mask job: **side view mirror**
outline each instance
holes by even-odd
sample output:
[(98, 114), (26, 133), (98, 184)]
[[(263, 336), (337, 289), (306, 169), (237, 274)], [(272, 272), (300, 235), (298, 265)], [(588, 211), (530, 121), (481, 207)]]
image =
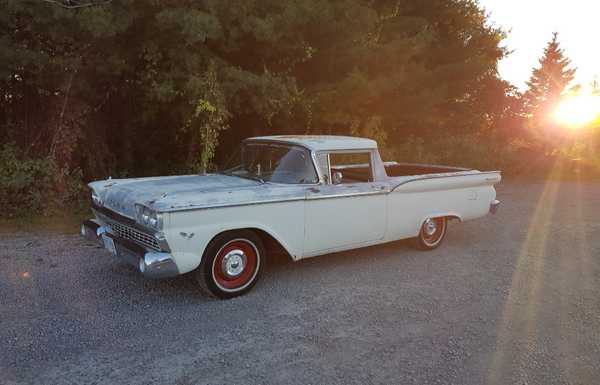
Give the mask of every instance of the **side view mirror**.
[(342, 172), (338, 171), (336, 171), (332, 173), (332, 184), (339, 184), (342, 182), (343, 176)]

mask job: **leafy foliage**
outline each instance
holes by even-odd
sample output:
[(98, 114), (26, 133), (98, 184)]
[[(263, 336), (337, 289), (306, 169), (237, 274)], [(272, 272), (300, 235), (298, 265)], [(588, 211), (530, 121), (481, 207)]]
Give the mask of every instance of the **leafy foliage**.
[(59, 167), (49, 158), (24, 158), (12, 144), (5, 144), (0, 149), (0, 187), (0, 206), (7, 217), (31, 213), (42, 214), (50, 214), (53, 207), (60, 207), (81, 201), (82, 195), (86, 190), (82, 184), (79, 170), (70, 171)]
[[(190, 127), (196, 124), (200, 134), (192, 137), (198, 136), (202, 146), (201, 155), (197, 167), (204, 173), (206, 173), (213, 157), (218, 143), (218, 138), (219, 132), (227, 128), (227, 123), (230, 114), (227, 109), (225, 98), (217, 79), (214, 64), (212, 62), (204, 76), (200, 85), (202, 90), (203, 96), (198, 102), (192, 119), (189, 123)], [(198, 151), (196, 141), (192, 141), (188, 150), (189, 162), (196, 167), (195, 160)]]
[[(427, 147), (430, 158), (455, 164), (461, 154), (472, 153), (473, 159), (463, 159), (468, 164), (483, 153), (463, 150), (471, 143), (500, 147), (513, 141), (521, 112), (514, 88), (497, 77), (496, 62), (507, 54), (500, 44), (505, 34), (487, 22), (486, 15), (475, 0), (376, 0), (309, 0), (290, 2), (275, 0), (210, 0), (166, 2), (155, 0), (108, 1), (94, 0), (1, 0), (0, 37), (0, 141), (15, 144), (24, 159), (41, 160), (60, 170), (81, 170), (83, 181), (109, 176), (136, 176), (205, 170), (221, 162), (244, 137), (266, 134), (319, 133), (367, 135), (381, 141), (384, 155), (398, 155), (410, 162), (411, 145)], [(462, 149), (451, 155), (436, 142)]]

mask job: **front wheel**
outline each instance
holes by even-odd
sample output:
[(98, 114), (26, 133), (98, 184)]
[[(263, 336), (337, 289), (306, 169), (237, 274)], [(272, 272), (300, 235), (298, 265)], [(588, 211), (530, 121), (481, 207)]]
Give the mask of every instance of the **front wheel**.
[(415, 239), (416, 247), (422, 250), (427, 250), (436, 249), (442, 241), (446, 233), (447, 227), (447, 217), (438, 217), (436, 218), (428, 218), (422, 225), (419, 234)]
[(246, 230), (227, 232), (219, 235), (207, 246), (200, 265), (196, 271), (196, 278), (202, 289), (213, 296), (224, 299), (236, 297), (249, 291), (257, 283), (265, 263), (265, 249), (261, 240), (254, 232)]

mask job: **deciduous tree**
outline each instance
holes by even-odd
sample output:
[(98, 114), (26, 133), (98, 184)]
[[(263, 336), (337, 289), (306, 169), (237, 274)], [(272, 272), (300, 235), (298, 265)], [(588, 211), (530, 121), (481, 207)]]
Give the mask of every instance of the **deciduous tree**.
[(168, 174), (203, 169), (224, 159), (243, 137), (262, 134), (319, 133), (366, 135), (382, 141), (385, 153), (391, 155), (411, 137), (424, 145), (449, 138), (456, 141), (495, 135), (512, 115), (511, 86), (497, 77), (497, 63), (507, 52), (500, 44), (505, 34), (490, 23), (476, 0), (315, 0), (293, 1), (269, 0), (208, 0), (167, 2), (156, 0), (109, 1), (95, 0), (0, 0), (0, 94), (0, 142), (16, 144), (23, 156), (52, 159), (63, 170), (82, 170), (85, 181), (99, 177)]

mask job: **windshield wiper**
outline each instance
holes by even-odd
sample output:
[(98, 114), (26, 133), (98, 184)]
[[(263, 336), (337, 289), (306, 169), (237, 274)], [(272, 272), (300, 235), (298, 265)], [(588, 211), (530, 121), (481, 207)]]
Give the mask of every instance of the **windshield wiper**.
[(266, 183), (265, 180), (258, 176), (250, 174), (248, 174), (244, 176), (240, 175), (240, 177), (249, 179), (258, 181), (263, 184)]
[(248, 173), (245, 175), (235, 174), (231, 172), (229, 172), (222, 170), (224, 171), (218, 171), (219, 174), (238, 177), (242, 178), (247, 179), (258, 181), (263, 184), (266, 184), (265, 180), (260, 177), (259, 176)]

